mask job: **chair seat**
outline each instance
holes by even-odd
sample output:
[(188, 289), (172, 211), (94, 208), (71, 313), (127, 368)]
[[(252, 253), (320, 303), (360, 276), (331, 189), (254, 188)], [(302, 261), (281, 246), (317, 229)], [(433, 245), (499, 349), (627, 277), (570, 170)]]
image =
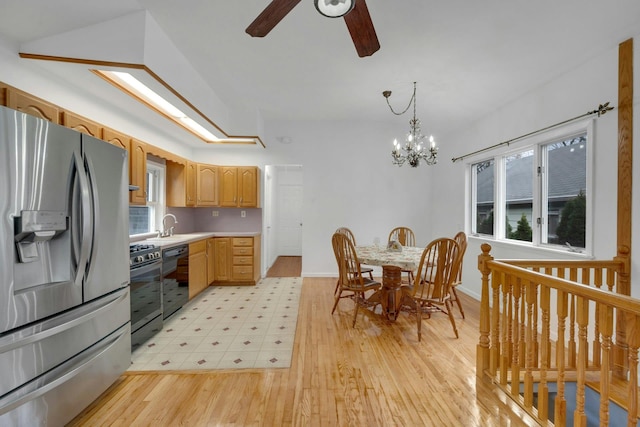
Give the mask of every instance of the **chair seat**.
[(342, 287), (345, 290), (347, 290), (360, 292), (377, 289), (382, 286), (381, 282), (363, 277), (362, 279), (363, 283), (360, 283), (360, 281), (348, 284)]

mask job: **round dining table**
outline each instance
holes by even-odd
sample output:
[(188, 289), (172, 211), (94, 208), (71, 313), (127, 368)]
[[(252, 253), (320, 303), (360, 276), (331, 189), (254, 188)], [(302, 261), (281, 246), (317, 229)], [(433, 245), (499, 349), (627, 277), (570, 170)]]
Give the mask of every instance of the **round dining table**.
[(388, 249), (386, 246), (376, 245), (367, 245), (355, 247), (358, 260), (361, 264), (377, 266), (381, 266), (383, 270), (382, 281), (382, 288), (371, 296), (368, 300), (373, 303), (377, 301), (381, 303), (384, 315), (391, 321), (395, 321), (400, 310), (401, 296), (401, 281), (400, 270), (411, 270), (415, 273), (419, 266), (420, 261), (424, 248), (404, 246), (400, 251)]

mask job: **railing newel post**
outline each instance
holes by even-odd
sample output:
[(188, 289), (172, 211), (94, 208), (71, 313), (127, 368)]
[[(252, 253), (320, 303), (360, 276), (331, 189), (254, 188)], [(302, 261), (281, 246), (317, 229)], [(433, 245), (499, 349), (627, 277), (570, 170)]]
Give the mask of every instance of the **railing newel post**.
[(491, 322), (490, 314), (489, 293), (490, 280), (489, 278), (491, 271), (487, 263), (493, 260), (493, 256), (490, 254), (491, 246), (485, 242), (481, 246), (482, 253), (478, 257), (478, 268), (481, 272), (482, 280), (479, 329), (480, 335), (477, 347), (476, 374), (477, 377), (482, 377), (490, 365), (490, 346), (491, 344), (489, 335)]

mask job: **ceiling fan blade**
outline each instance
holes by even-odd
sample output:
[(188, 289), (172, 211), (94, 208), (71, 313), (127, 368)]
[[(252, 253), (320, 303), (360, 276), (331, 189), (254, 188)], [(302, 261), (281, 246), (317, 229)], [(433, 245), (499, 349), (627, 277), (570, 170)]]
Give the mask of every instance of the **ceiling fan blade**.
[(244, 31), (254, 37), (265, 37), (298, 3), (302, 0), (273, 0)]
[(344, 18), (359, 57), (369, 56), (379, 50), (380, 46), (365, 0), (356, 0), (354, 9), (345, 15)]

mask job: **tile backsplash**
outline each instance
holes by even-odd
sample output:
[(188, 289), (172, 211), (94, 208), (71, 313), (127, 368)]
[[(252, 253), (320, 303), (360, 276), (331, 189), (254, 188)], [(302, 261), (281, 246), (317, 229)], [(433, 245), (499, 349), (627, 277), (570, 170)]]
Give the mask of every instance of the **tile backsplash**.
[(129, 235), (133, 235), (147, 232), (149, 228), (148, 213), (148, 208), (145, 206), (129, 206)]

